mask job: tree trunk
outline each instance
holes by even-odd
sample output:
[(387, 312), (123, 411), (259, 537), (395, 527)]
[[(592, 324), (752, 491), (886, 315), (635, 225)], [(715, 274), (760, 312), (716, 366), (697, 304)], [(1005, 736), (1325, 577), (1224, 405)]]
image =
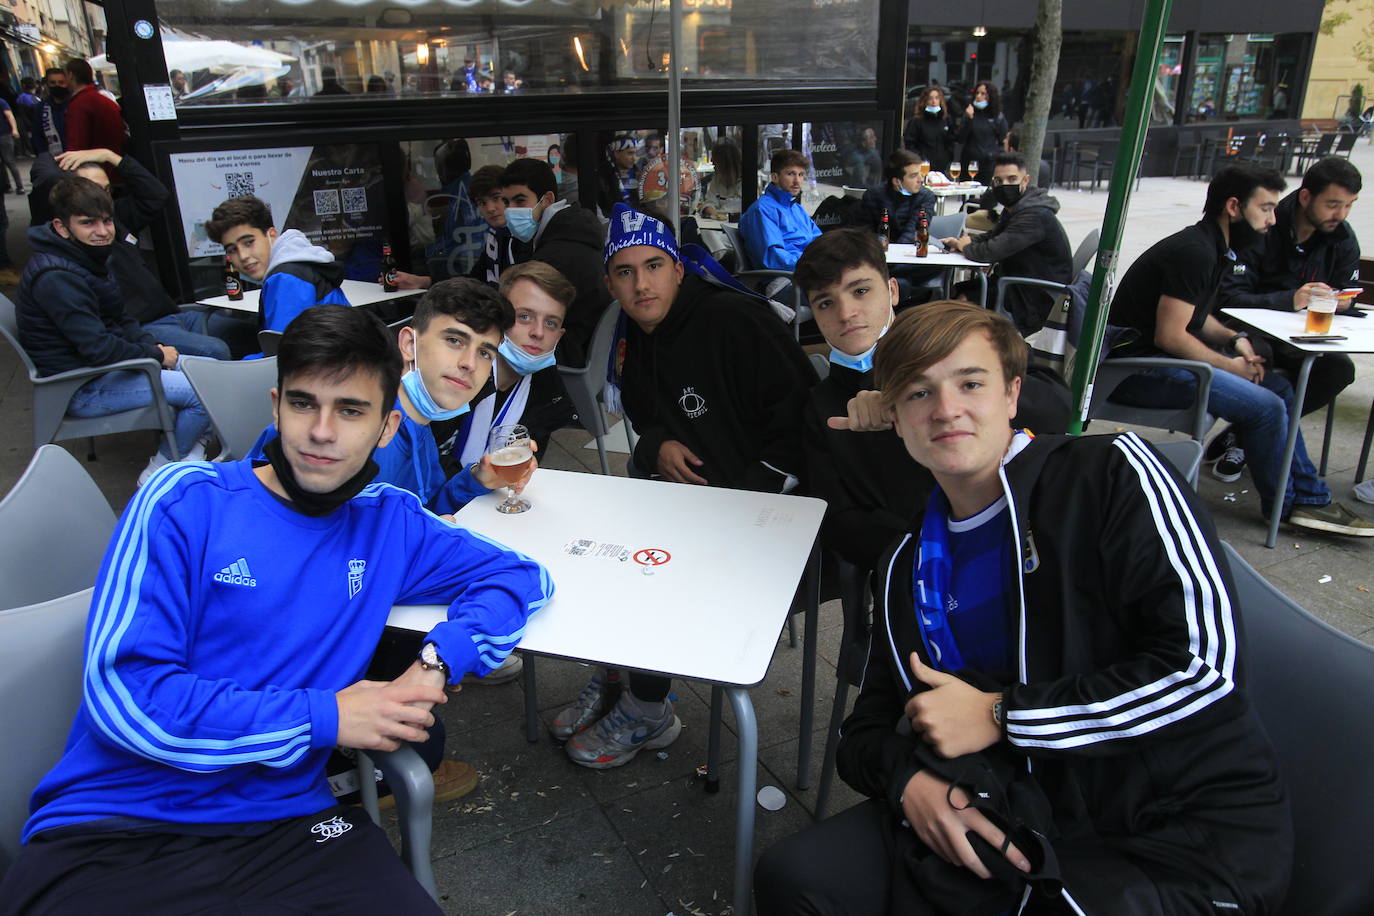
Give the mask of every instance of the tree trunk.
[(1037, 177), (1046, 135), (1046, 128), (1052, 104), (1062, 41), (1062, 18), (1063, 0), (1038, 0), (1038, 11), (1032, 41), (1032, 57), (1025, 111), (1020, 133), (1020, 148), (1031, 175)]

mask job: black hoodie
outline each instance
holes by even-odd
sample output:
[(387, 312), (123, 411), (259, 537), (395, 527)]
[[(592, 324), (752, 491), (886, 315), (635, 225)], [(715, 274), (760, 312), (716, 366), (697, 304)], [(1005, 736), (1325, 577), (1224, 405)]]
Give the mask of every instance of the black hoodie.
[(704, 462), (693, 471), (713, 486), (781, 493), (788, 478), (803, 477), (802, 421), (808, 389), (815, 380), (814, 370), (787, 327), (757, 300), (690, 275), (683, 282), (669, 312), (652, 334), (646, 334), (632, 321), (626, 321), (626, 348), (622, 378), (622, 403), (640, 438), (634, 452), (635, 465), (645, 472), (655, 472), (660, 445), (669, 440), (681, 441)]
[(535, 239), (531, 259), (541, 261), (554, 267), (576, 288), (577, 294), (568, 310), (565, 322), (566, 332), (559, 348), (560, 363), (582, 367), (592, 334), (601, 315), (612, 300), (605, 283), (603, 248), (606, 234), (604, 226), (593, 212), (579, 206), (568, 205), (556, 212)]
[[(995, 226), (982, 238), (974, 241), (962, 251), (970, 259), (995, 264), (995, 276), (1026, 277), (1063, 283), (1071, 283), (1073, 254), (1066, 233), (1056, 216), (1060, 203), (1043, 188), (1030, 187), (1014, 205), (1004, 210)], [(1028, 286), (1013, 286), (1008, 289), (1004, 305), (1022, 335), (1028, 335), (1042, 328), (1056, 297), (1050, 291)]]

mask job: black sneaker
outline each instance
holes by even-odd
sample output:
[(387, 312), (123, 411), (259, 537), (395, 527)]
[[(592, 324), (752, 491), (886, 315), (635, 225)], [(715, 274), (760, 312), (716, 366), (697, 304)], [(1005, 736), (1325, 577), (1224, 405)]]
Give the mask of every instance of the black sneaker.
[(1226, 450), (1221, 457), (1213, 466), (1211, 473), (1217, 479), (1224, 482), (1231, 482), (1239, 479), (1246, 464), (1245, 452), (1240, 447), (1231, 447)]
[(1239, 447), (1239, 440), (1232, 428), (1228, 425), (1225, 429), (1214, 437), (1205, 448), (1203, 456), (1203, 463), (1211, 464), (1220, 460), (1228, 450)]

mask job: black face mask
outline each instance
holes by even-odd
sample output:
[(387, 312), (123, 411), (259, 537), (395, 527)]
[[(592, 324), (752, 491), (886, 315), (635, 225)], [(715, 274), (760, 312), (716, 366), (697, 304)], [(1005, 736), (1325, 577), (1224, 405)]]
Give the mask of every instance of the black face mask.
[(1237, 252), (1243, 251), (1258, 243), (1264, 233), (1254, 229), (1245, 218), (1232, 221), (1229, 226), (1229, 241), (1231, 250)]
[(108, 260), (113, 250), (113, 244), (99, 245), (91, 245), (80, 241), (68, 227), (69, 234), (66, 239), (98, 265), (104, 265)]
[(993, 188), (992, 192), (995, 200), (1002, 206), (1009, 208), (1015, 205), (1020, 200), (1024, 193), (1020, 185), (1000, 185)]
[(321, 517), (331, 513), (354, 497), (374, 479), (380, 470), (375, 461), (370, 457), (356, 474), (333, 491), (326, 493), (317, 493), (305, 490), (299, 484), (289, 463), (285, 458), (279, 436), (273, 438), (263, 446), (263, 451), (296, 510), (309, 517)]
[(66, 101), (70, 93), (69, 89), (64, 87), (50, 86), (48, 89), (48, 95), (49, 101), (59, 104)]

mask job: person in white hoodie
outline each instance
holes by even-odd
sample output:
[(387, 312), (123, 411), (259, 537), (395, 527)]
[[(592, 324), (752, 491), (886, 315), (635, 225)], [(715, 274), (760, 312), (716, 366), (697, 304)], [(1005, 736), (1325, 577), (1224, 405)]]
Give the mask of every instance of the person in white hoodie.
[(206, 226), (208, 236), (221, 242), (232, 265), (248, 279), (261, 284), (260, 317), (262, 330), (282, 331), (304, 309), (321, 304), (351, 305), (340, 287), (344, 268), (328, 249), (312, 244), (302, 232), (293, 228), (279, 233), (273, 224), (270, 207), (256, 196), (230, 198), (217, 206)]

